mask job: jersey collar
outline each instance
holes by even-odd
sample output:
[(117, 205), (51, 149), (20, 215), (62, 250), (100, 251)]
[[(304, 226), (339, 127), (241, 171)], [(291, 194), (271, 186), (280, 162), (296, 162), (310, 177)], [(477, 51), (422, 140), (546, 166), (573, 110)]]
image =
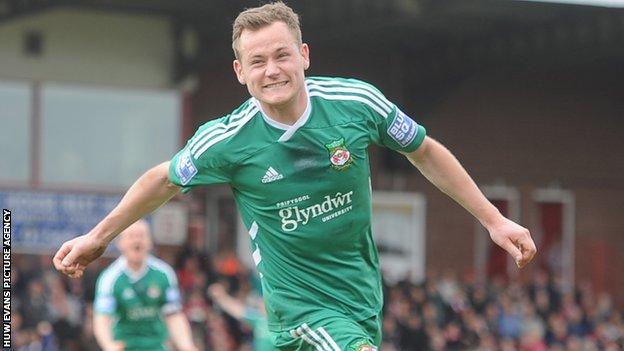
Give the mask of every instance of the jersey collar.
[(302, 114), (293, 125), (288, 125), (274, 120), (269, 117), (262, 108), (261, 104), (257, 99), (252, 97), (252, 101), (257, 107), (260, 111), (262, 116), (266, 123), (274, 127), (285, 131), (278, 140), (280, 142), (284, 142), (289, 140), (293, 136), (295, 132), (305, 124), (309, 118), (311, 114), (311, 102), (307, 84), (305, 84), (307, 103), (306, 108)]
[(148, 271), (148, 265), (149, 255), (148, 257), (143, 264), (143, 266), (137, 271), (131, 270), (128, 265), (125, 257), (121, 256), (119, 260), (122, 260), (123, 270), (125, 273), (129, 278), (131, 282), (135, 282), (139, 280), (145, 276)]

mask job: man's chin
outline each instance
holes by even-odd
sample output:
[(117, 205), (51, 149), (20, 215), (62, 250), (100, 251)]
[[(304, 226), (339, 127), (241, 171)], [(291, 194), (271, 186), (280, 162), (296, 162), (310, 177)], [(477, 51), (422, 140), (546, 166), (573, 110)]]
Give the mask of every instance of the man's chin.
[(146, 260), (147, 256), (148, 255), (138, 255), (136, 256), (135, 256), (127, 258), (128, 262), (132, 264), (141, 264)]
[(288, 96), (273, 96), (269, 97), (263, 97), (259, 100), (265, 105), (267, 105), (271, 107), (281, 107), (287, 105), (291, 99), (290, 100)]

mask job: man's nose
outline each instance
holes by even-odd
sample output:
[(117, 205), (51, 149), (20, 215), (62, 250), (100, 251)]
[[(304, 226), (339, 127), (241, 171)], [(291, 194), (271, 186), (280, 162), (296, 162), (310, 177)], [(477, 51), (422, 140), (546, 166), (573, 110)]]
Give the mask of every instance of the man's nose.
[(271, 60), (270, 59), (267, 63), (265, 74), (265, 75), (270, 77), (279, 74), (279, 70), (280, 72), (278, 65), (275, 61)]

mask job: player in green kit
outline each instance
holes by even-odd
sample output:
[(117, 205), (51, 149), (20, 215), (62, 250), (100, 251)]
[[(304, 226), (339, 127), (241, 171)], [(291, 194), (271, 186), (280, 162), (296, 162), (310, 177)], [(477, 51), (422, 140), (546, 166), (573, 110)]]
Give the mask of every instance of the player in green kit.
[(298, 17), (289, 7), (279, 2), (243, 11), (235, 20), (233, 30), (234, 70), (240, 83), (245, 85), (252, 97), (230, 114), (204, 124), (173, 159), (146, 172), (129, 190), (118, 206), (90, 232), (65, 243), (53, 258), (57, 269), (71, 276), (81, 276), (85, 266), (97, 257), (112, 238), (133, 220), (152, 211), (181, 190), (186, 192), (197, 186), (219, 183), (229, 183), (250, 238), (252, 256), (261, 277), (269, 328), (275, 345), (280, 350), (354, 351), (376, 350), (381, 341), (381, 322), (382, 294), (378, 257), (371, 230), (371, 184), (367, 148), (375, 144), (401, 152), (431, 182), (474, 215), (488, 230), (493, 241), (507, 251), (522, 268), (537, 252), (528, 230), (507, 219), (486, 199), (460, 164), (444, 146), (426, 135), (426, 131), (370, 84), (354, 79), (307, 77), (303, 74), (310, 64), (309, 47), (302, 41)]
[(188, 322), (181, 310), (181, 301), (174, 270), (167, 264), (149, 253), (152, 245), (147, 222), (140, 220), (132, 225), (122, 233), (118, 241), (118, 246), (122, 255), (100, 274), (96, 286), (96, 294), (94, 304), (94, 333), (101, 348), (105, 351), (148, 351), (169, 350), (166, 346), (167, 339), (171, 338), (179, 351), (195, 351)]
[[(417, 149), (425, 139), (425, 130), (410, 119), (373, 87), (358, 80), (330, 78), (307, 78), (303, 84), (307, 107), (293, 126), (273, 121), (256, 98), (251, 98), (231, 114), (202, 126), (181, 152), (173, 159), (169, 177), (185, 191), (195, 186), (212, 183), (228, 183), (232, 185), (235, 198), (251, 239), (253, 259), (261, 276), (270, 330), (274, 331), (280, 347), (304, 343), (317, 347), (344, 348), (354, 342), (380, 344), (379, 330), (382, 296), (377, 254), (371, 231), (371, 201), (370, 174), (367, 151), (369, 144), (374, 143), (407, 152)], [(342, 329), (360, 330), (359, 334), (348, 333)], [(349, 319), (363, 324), (346, 324)]]

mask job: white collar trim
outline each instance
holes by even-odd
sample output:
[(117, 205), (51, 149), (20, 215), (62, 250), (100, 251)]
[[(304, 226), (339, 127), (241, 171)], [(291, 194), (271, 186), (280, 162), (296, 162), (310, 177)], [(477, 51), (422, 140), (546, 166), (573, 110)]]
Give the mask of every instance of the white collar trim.
[(148, 262), (147, 262), (149, 258), (145, 260), (141, 268), (137, 271), (132, 270), (128, 265), (126, 258), (122, 256), (121, 258), (123, 263), (123, 267), (124, 271), (128, 277), (129, 277), (131, 282), (135, 282), (139, 280), (143, 277), (145, 276), (148, 271)]
[(261, 103), (257, 99), (252, 97), (252, 100), (257, 107), (260, 111), (263, 118), (268, 124), (274, 127), (286, 131), (282, 135), (278, 140), (278, 142), (284, 142), (289, 140), (299, 128), (301, 128), (308, 120), (311, 114), (311, 103), (310, 96), (308, 90), (307, 83), (305, 86), (306, 92), (307, 104), (306, 108), (301, 116), (297, 120), (293, 125), (288, 125), (274, 120), (269, 117), (262, 108)]

